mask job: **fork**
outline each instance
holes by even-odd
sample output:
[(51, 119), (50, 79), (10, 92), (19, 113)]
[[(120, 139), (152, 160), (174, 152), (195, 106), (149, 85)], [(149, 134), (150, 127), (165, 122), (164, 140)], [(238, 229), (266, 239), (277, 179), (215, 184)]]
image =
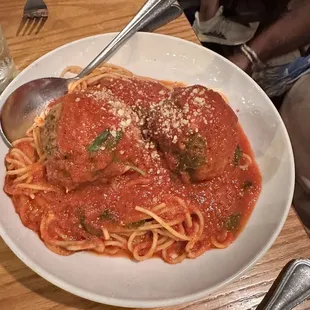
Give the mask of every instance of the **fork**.
[(38, 34), (41, 29), (45, 23), (48, 17), (48, 10), (46, 5), (43, 0), (27, 0), (27, 1), (24, 7), (22, 20), (17, 31), (17, 37), (22, 30), (24, 27), (23, 35), (22, 33), (23, 36), (27, 34), (27, 32), (30, 36), (36, 27), (35, 35)]

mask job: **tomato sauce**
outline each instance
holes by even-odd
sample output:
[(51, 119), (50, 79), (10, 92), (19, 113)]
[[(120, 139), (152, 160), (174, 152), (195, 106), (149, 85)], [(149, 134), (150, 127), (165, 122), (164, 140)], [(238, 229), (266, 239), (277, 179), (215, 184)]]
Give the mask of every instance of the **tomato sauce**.
[[(60, 234), (71, 240), (88, 240), (102, 237), (102, 226), (115, 231), (119, 228), (128, 227), (144, 219), (145, 215), (134, 209), (139, 206), (149, 209), (163, 202), (172, 210), (163, 219), (168, 220), (184, 215), (184, 211), (174, 197), (182, 198), (191, 210), (198, 209), (204, 217), (203, 237), (201, 242), (212, 247), (210, 239), (214, 235), (219, 242), (224, 241), (223, 232), (230, 232), (234, 239), (240, 233), (252, 211), (261, 191), (261, 176), (248, 140), (241, 127), (237, 125), (234, 139), (238, 144), (237, 154), (224, 156), (229, 160), (223, 172), (209, 179), (198, 182), (185, 182), (171, 168), (158, 144), (145, 140), (142, 133), (144, 128), (143, 110), (149, 110), (151, 104), (168, 98), (171, 91), (159, 83), (150, 81), (145, 82), (122, 79), (117, 80), (111, 79), (103, 82), (100, 89), (110, 93), (109, 97), (88, 97), (86, 93), (73, 94), (61, 100), (65, 103), (57, 128), (57, 150), (43, 172), (38, 177), (41, 183), (53, 183), (60, 188), (57, 194), (50, 192), (37, 192), (34, 199), (21, 195), (14, 196), (13, 200), (16, 210), (20, 215), (25, 226), (38, 232), (43, 209), (48, 210), (55, 214), (55, 219), (48, 229), (51, 236), (58, 238)], [(89, 156), (90, 142), (95, 140), (107, 127), (115, 127), (116, 132), (121, 130), (125, 132), (117, 145), (113, 145), (113, 153), (103, 149)], [(135, 116), (125, 129), (117, 127), (124, 121), (123, 115), (128, 112), (126, 106), (119, 105), (113, 115), (109, 111), (100, 108), (116, 98), (133, 108)], [(251, 164), (241, 169), (244, 159), (243, 154), (247, 154), (252, 160)], [(14, 195), (10, 190), (10, 179), (6, 179), (5, 191)], [(74, 183), (67, 183), (68, 175)], [(110, 131), (111, 136), (106, 139), (114, 139)], [(28, 152), (26, 146), (23, 151)], [(47, 172), (46, 169), (55, 173)]]

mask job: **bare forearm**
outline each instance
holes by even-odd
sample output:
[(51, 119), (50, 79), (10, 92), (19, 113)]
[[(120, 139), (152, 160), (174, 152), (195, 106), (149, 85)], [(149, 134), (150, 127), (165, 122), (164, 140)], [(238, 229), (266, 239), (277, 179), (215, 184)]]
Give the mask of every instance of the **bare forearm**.
[(206, 21), (212, 18), (216, 13), (219, 8), (219, 0), (201, 0), (200, 3), (200, 13), (199, 15), (200, 21)]
[(310, 43), (310, 1), (306, 1), (303, 5), (294, 9), (278, 20), (249, 43), (249, 45), (258, 55), (262, 61), (266, 61), (274, 57), (280, 56), (287, 53), (295, 50), (302, 46)]

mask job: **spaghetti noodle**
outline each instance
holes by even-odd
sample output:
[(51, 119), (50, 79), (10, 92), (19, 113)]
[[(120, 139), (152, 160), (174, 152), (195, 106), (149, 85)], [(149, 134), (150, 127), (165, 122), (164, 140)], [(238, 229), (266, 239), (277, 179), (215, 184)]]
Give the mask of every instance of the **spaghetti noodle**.
[[(45, 113), (35, 118), (34, 123), (23, 138), (14, 141), (5, 159), (7, 170), (4, 190), (11, 196), (15, 207), (24, 225), (37, 232), (47, 247), (57, 254), (66, 255), (85, 250), (109, 255), (126, 254), (139, 262), (157, 256), (171, 264), (181, 263), (185, 258), (195, 258), (212, 248), (225, 248), (237, 237), (245, 223), (259, 195), (261, 183), (260, 175), (248, 142), (234, 114), (219, 94), (199, 86), (186, 88), (183, 84), (156, 80), (137, 76), (125, 69), (114, 65), (104, 64), (89, 75), (69, 85), (68, 95), (51, 104)], [(81, 67), (72, 66), (65, 69), (62, 74), (79, 74)], [(226, 130), (224, 140), (220, 136), (223, 130), (217, 134), (218, 123)], [(215, 136), (208, 136), (211, 128)]]

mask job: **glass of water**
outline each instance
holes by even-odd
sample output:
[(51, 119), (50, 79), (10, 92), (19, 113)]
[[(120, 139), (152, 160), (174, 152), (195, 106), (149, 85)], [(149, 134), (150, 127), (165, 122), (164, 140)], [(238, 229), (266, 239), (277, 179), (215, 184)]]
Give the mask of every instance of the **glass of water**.
[(2, 30), (1, 25), (0, 26), (0, 94), (12, 80), (15, 76), (17, 72), (16, 69), (15, 65), (11, 56), (9, 52), (8, 46)]

